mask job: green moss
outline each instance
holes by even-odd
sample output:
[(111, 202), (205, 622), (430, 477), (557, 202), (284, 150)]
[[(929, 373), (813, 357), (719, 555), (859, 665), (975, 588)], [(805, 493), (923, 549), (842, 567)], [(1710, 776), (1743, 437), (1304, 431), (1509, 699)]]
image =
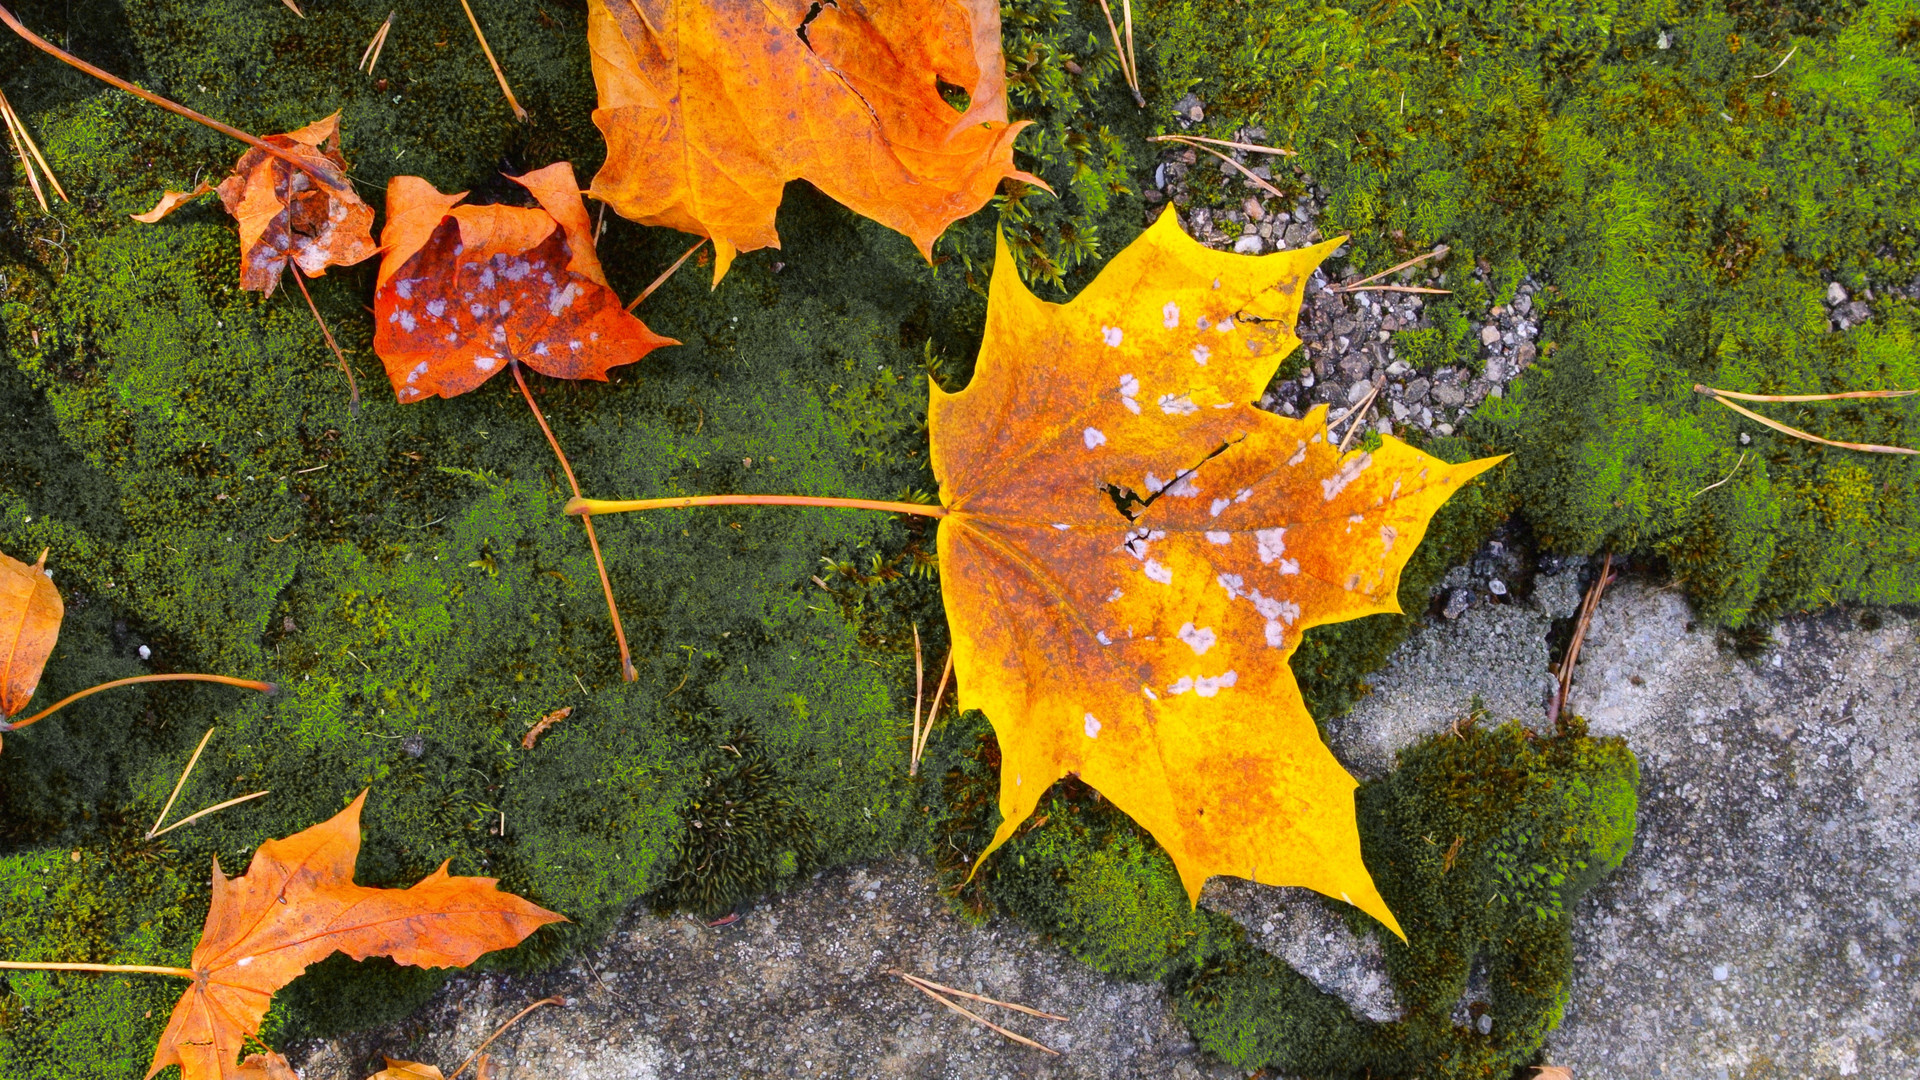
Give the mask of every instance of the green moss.
[[(1433, 329), (1400, 335), (1406, 360), (1479, 364), (1464, 321), (1507, 299), (1524, 268), (1546, 280), (1541, 361), (1501, 399), (1483, 405), (1471, 437), (1524, 452), (1511, 463), (1513, 490), (1542, 540), (1560, 551), (1637, 550), (1660, 554), (1708, 615), (1732, 625), (1835, 601), (1893, 603), (1920, 600), (1920, 473), (1907, 458), (1853, 456), (1835, 473), (1836, 452), (1767, 431), (1692, 393), (1693, 383), (1764, 393), (1808, 393), (1916, 385), (1915, 304), (1887, 293), (1910, 285), (1920, 242), (1920, 144), (1912, 108), (1920, 99), (1920, 54), (1911, 49), (1912, 2), (1676, 5), (1662, 2), (1575, 4), (1541, 0), (1344, 11), (1312, 0), (1266, 0), (1244, 5), (1158, 0), (1140, 13), (1159, 66), (1157, 115), (1190, 87), (1208, 103), (1204, 134), (1227, 138), (1241, 125), (1266, 127), (1326, 196), (1325, 233), (1352, 232), (1354, 266), (1377, 269), (1443, 241), (1455, 251), (1443, 268), (1454, 296), (1433, 307)], [(1873, 408), (1768, 407), (1778, 418), (1838, 440), (1920, 445), (1920, 412), (1885, 402)], [(1828, 281), (1877, 289), (1872, 325), (1829, 334), (1820, 301)], [(1479, 261), (1493, 269), (1485, 292), (1466, 271)], [(1793, 48), (1793, 61), (1759, 79)]]
[[(1277, 958), (1251, 947), (1231, 921), (1190, 907), (1171, 861), (1137, 826), (1081, 784), (1064, 780), (1044, 798), (1034, 821), (977, 871), (948, 852), (971, 850), (997, 823), (991, 791), (998, 749), (981, 719), (970, 713), (944, 753), (943, 814), (936, 824), (934, 852), (949, 885), (978, 912), (996, 905), (1052, 937), (1080, 959), (1123, 978), (1165, 980), (1201, 1047), (1237, 1066), (1306, 1077), (1497, 1077), (1530, 1060), (1564, 1011), (1571, 968), (1570, 907), (1626, 857), (1635, 831), (1638, 765), (1620, 740), (1586, 738), (1577, 725), (1559, 737), (1536, 740), (1516, 724), (1486, 730), (1476, 718), (1408, 749), (1387, 779), (1364, 785), (1356, 795), (1364, 858), (1408, 936), (1405, 945), (1353, 908), (1323, 900), (1360, 932), (1379, 936), (1404, 1015), (1390, 1024), (1364, 1021)], [(1486, 999), (1467, 1003), (1472, 1017), (1490, 1016), (1490, 1034), (1456, 1025), (1454, 1015), (1476, 967), (1486, 974)]]

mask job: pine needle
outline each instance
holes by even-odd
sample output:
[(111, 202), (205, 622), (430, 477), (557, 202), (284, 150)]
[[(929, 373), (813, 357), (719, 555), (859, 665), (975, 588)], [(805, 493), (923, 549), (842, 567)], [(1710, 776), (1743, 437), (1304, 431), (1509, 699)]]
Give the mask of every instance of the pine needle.
[(468, 1056), (447, 1079), (456, 1080), (483, 1050), (515, 1023), (539, 1008), (550, 1005), (565, 1006), (565, 998), (553, 996), (535, 1001), (501, 1025)]
[(378, 29), (366, 48), (360, 61), (356, 66), (356, 70), (363, 69), (371, 77), (389, 35), (395, 13), (391, 11)]
[(900, 977), (909, 985), (948, 1008), (1016, 1042), (1059, 1057), (1059, 1052), (1007, 1029), (986, 1019), (901, 973)]
[(4, 95), (0, 93), (0, 105), (11, 128), (17, 129), (17, 137), (38, 164), (56, 195), (64, 202), (71, 202), (37, 144), (33, 139), (22, 118), (18, 115)]
[(924, 754), (925, 747), (936, 719), (953, 670), (953, 654), (950, 647), (944, 666), (943, 673), (927, 715), (925, 725), (917, 731), (910, 758), (910, 777), (917, 775), (917, 767)]
[(529, 117), (528, 112), (517, 102), (500, 65), (495, 57), (467, 0), (460, 0), (485, 56), (495, 75), (506, 99), (519, 121), (526, 122)]
[(1747, 455), (1747, 451), (1742, 451), (1739, 459), (1727, 475), (1720, 480), (1701, 489), (1689, 497), (1689, 501), (1730, 481), (1743, 465)]
[(154, 838), (184, 826), (198, 819), (228, 808), (269, 794), (271, 790), (262, 790), (219, 803), (196, 812), (165, 828), (151, 834)]
[(146, 835), (147, 840), (154, 838), (162, 823), (171, 810), (215, 729), (211, 726), (203, 736), (178, 780), (158, 817)]
[(1250, 182), (1276, 197), (1284, 200), (1286, 196), (1281, 191), (1230, 156), (1187, 136), (1168, 135), (1155, 137), (1155, 141), (1168, 141), (1184, 144), (1211, 154), (1239, 171)]
[(1842, 395), (1801, 396), (1796, 398), (1765, 398), (1727, 393), (1696, 383), (1695, 390), (1735, 412), (1773, 429), (1793, 437), (1818, 444), (1864, 452), (1920, 456), (1920, 450), (1879, 444), (1867, 444), (1830, 440), (1773, 420), (1733, 402), (1728, 398), (1736, 396), (1746, 397), (1750, 400), (1830, 400), (1853, 396), (1896, 396), (1912, 393), (1912, 391), (1868, 391)]
[(1145, 108), (1145, 100), (1139, 88), (1137, 69), (1133, 61), (1131, 8), (1129, 0), (1123, 0), (1124, 21), (1127, 29), (1124, 44), (1121, 32), (1114, 19), (1108, 0), (1098, 0), (1109, 26), (1122, 75), (1139, 107)]
[(349, 410), (350, 416), (357, 418), (360, 410), (359, 398), (356, 381), (350, 364), (322, 318), (305, 284), (304, 276), (297, 264), (292, 269), (294, 278), (323, 334), (326, 341), (346, 376), (350, 391)]
[[(1331, 286), (1331, 292), (1349, 292), (1358, 290), (1382, 278), (1426, 260), (1443, 258), (1450, 253), (1450, 246), (1442, 244), (1428, 252), (1413, 257), (1386, 269), (1351, 284)], [(1383, 285), (1377, 288), (1388, 288)]]
[(894, 969), (891, 973), (911, 982), (922, 985), (937, 991), (1013, 1010), (1037, 1017), (1070, 1023), (1069, 1017), (1048, 1013), (1022, 1005), (1006, 1002), (944, 985), (922, 977)]
[(1265, 146), (1261, 145), (1194, 135), (1161, 135), (1149, 137), (1147, 141), (1199, 142), (1251, 152), (1256, 152), (1290, 157), (1297, 156), (1297, 152), (1293, 150)]
[(669, 279), (708, 239), (703, 237), (686, 250), (679, 258), (657, 277), (632, 301), (626, 307), (626, 311), (631, 311), (651, 295)]
[(1337, 449), (1338, 453), (1345, 453), (1349, 444), (1361, 426), (1360, 421), (1368, 412), (1381, 387), (1374, 385), (1358, 406), (1348, 416), (1339, 421), (1350, 424)]

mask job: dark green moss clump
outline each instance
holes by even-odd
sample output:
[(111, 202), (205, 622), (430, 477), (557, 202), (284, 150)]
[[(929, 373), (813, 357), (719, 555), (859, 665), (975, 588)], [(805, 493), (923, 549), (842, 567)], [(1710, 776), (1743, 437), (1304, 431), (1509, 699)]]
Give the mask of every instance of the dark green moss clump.
[(1579, 729), (1537, 740), (1515, 723), (1487, 730), (1472, 719), (1403, 753), (1394, 774), (1357, 792), (1362, 845), (1369, 868), (1409, 937), (1404, 944), (1354, 909), (1328, 902), (1360, 932), (1380, 936), (1404, 1016), (1389, 1024), (1362, 1020), (1276, 957), (1249, 946), (1239, 928), (1220, 915), (1190, 907), (1171, 860), (1126, 817), (1076, 781), (1056, 784), (1029, 825), (966, 882), (971, 866), (954, 851), (976, 851), (996, 823), (992, 787), (997, 744), (976, 715), (963, 735), (971, 752), (943, 761), (945, 814), (937, 823), (935, 855), (955, 894), (979, 912), (996, 905), (1052, 937), (1081, 960), (1122, 978), (1167, 981), (1200, 1045), (1237, 1066), (1305, 1077), (1497, 1077), (1530, 1060), (1564, 1011), (1571, 968), (1570, 910), (1580, 897), (1626, 857), (1634, 833), (1638, 768), (1623, 742), (1586, 737)]

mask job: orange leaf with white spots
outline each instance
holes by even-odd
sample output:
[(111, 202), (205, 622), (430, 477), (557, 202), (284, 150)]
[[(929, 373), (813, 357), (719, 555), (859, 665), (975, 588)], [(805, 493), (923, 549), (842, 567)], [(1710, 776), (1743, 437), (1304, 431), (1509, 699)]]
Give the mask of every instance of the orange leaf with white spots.
[(636, 361), (656, 347), (678, 343), (656, 334), (624, 310), (597, 261), (590, 222), (570, 163), (561, 162), (513, 179), (533, 194), (539, 208), (460, 205), (465, 193), (445, 195), (419, 177), (397, 176), (390, 183), (375, 301), (375, 349), (401, 402), (456, 396), (476, 388), (514, 359), (554, 378), (606, 380), (609, 368)]
[[(256, 148), (243, 153), (232, 173), (216, 189), (226, 209), (238, 220), (242, 256), (241, 287), (271, 295), (289, 262), (309, 277), (321, 276), (328, 265), (354, 265), (376, 253), (372, 238), (373, 209), (357, 195), (346, 175), (347, 165), (338, 148), (338, 113), (293, 132), (267, 136), (263, 141), (284, 150), (308, 166), (304, 170)], [(141, 221), (156, 221), (186, 199), (173, 200), (171, 191)]]
[(1451, 465), (1386, 436), (1377, 450), (1340, 453), (1327, 438), (1324, 407), (1296, 420), (1251, 407), (1297, 339), (1292, 332), (1306, 278), (1337, 243), (1258, 257), (1213, 252), (1184, 235), (1171, 211), (1113, 260), (1079, 296), (1063, 306), (1037, 300), (1019, 280), (1003, 238), (993, 272), (984, 342), (971, 385), (952, 395), (935, 388), (929, 416), (933, 465), (946, 509), (938, 545), (961, 706), (985, 711), (1000, 740), (1000, 826), (988, 851), (1007, 841), (1055, 780), (1075, 773), (1146, 827), (1173, 859), (1192, 898), (1215, 873), (1306, 887), (1346, 900), (1399, 931), (1362, 861), (1350, 777), (1320, 739), (1288, 664), (1308, 627), (1396, 610), (1399, 575), (1440, 503), (1499, 458)]
[(47, 660), (55, 644), (64, 615), (64, 606), (60, 595), (44, 571), (45, 551), (31, 567), (0, 552), (0, 721), (23, 710), (36, 689)]
[[(907, 235), (925, 256), (947, 225), (984, 207), (1003, 176), (1046, 186), (1013, 166), (1013, 140), (1025, 123), (1008, 123), (998, 0), (890, 0), (878, 4), (814, 3), (810, 0), (588, 0), (588, 33), (599, 104), (592, 117), (609, 143), (607, 161), (593, 180), (593, 193), (629, 219), (712, 237), (717, 284), (737, 251), (779, 245), (774, 221), (786, 182), (804, 178), (851, 210)], [(968, 92), (965, 112), (941, 97), (942, 81)]]
[(290, 1074), (277, 1054), (238, 1059), (243, 1043), (257, 1032), (275, 993), (312, 964), (338, 951), (357, 959), (384, 955), (401, 964), (426, 967), (466, 967), (487, 951), (514, 946), (539, 927), (566, 920), (515, 895), (497, 890), (494, 879), (449, 876), (445, 865), (409, 889), (376, 889), (353, 884), (364, 792), (344, 810), (327, 821), (289, 837), (261, 843), (245, 876), (229, 879), (214, 864), (211, 908), (190, 962), (195, 982), (179, 1001), (159, 1042), (148, 1077), (173, 1064), (181, 1065), (183, 1080), (257, 1080)]

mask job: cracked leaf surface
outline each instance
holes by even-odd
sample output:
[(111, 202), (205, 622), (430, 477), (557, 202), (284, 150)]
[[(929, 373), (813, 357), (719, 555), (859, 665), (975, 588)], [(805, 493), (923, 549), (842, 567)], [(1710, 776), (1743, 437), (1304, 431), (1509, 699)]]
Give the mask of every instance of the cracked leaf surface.
[(1193, 900), (1214, 873), (1305, 887), (1348, 901), (1400, 932), (1361, 859), (1350, 776), (1321, 741), (1288, 665), (1305, 629), (1397, 608), (1398, 576), (1440, 504), (1498, 457), (1453, 466), (1386, 436), (1376, 451), (1339, 453), (1327, 438), (1324, 407), (1296, 421), (1251, 406), (1297, 341), (1292, 332), (1307, 276), (1341, 241), (1258, 257), (1214, 252), (1186, 237), (1169, 211), (1065, 306), (1037, 300), (1018, 279), (1003, 239), (992, 277), (986, 335), (971, 385), (954, 395), (934, 388), (929, 418), (934, 464), (945, 507), (938, 544), (961, 708), (980, 708), (992, 721), (1001, 746), (1000, 825), (988, 852), (1008, 840), (1056, 779), (1076, 773), (1145, 827), (1172, 857)]

